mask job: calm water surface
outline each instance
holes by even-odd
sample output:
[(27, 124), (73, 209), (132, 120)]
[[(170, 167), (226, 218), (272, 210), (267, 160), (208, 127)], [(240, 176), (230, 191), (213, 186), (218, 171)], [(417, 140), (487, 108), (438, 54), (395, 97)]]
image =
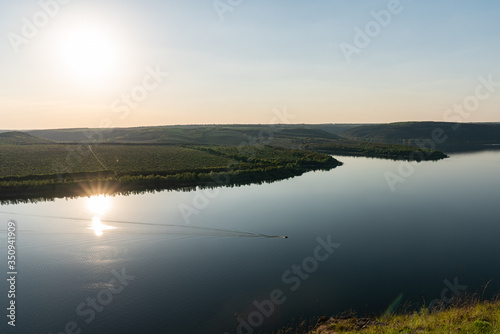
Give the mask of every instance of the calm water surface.
[[(361, 314), (380, 314), (400, 296), (401, 302), (431, 303), (447, 287), (443, 280), (454, 282), (456, 277), (469, 293), (480, 291), (489, 280), (488, 292), (500, 291), (500, 265), (497, 260), (500, 252), (500, 151), (455, 155), (443, 161), (418, 163), (413, 174), (391, 191), (384, 177), (386, 171), (397, 173), (400, 162), (364, 158), (338, 157), (345, 165), (327, 172), (312, 172), (296, 178), (270, 184), (225, 188), (210, 192), (208, 201), (203, 199), (208, 191), (174, 192), (98, 198), (60, 199), (50, 202), (0, 206), (1, 268), (6, 268), (6, 232), (8, 219), (17, 221), (18, 233), (17, 321), (15, 331), (8, 328), (4, 314), (0, 332), (30, 333), (64, 333), (68, 323), (73, 322), (85, 333), (237, 333), (236, 313), (248, 322), (255, 324), (264, 321), (263, 326), (241, 327), (241, 333), (264, 333), (291, 322), (324, 314), (334, 314), (351, 309)], [(273, 290), (279, 290), (281, 303), (272, 315), (259, 317), (257, 304), (268, 300)], [(339, 244), (332, 254), (321, 251), (322, 262), (312, 259), (319, 244), (317, 238)], [(3, 306), (7, 307), (7, 282), (3, 278), (0, 284)], [(178, 208), (194, 208), (187, 222)], [(290, 237), (286, 239), (260, 237), (255, 234)], [(304, 265), (310, 271), (293, 272), (295, 267)]]

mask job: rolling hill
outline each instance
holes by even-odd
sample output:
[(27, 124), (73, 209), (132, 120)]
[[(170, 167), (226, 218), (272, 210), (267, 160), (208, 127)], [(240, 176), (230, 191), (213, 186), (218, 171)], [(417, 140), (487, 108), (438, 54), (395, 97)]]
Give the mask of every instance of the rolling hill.
[(366, 125), (353, 128), (340, 134), (349, 139), (371, 142), (410, 145), (416, 145), (419, 143), (427, 143), (431, 140), (435, 144), (437, 149), (451, 149), (477, 147), (486, 147), (490, 145), (500, 144), (500, 124), (496, 123), (458, 123), (436, 122), (406, 122), (402, 123), (397, 123), (370, 125)]
[[(69, 129), (39, 130), (29, 131), (30, 134), (63, 143), (85, 143), (112, 145), (112, 144), (135, 145), (145, 144), (152, 145), (204, 145), (251, 146), (270, 145), (284, 148), (305, 150), (330, 154), (364, 156), (394, 159), (410, 159), (413, 153), (420, 150), (406, 145), (369, 142), (337, 135), (360, 128), (357, 124), (319, 124), (315, 125), (299, 124), (281, 125), (188, 125), (101, 129)], [(441, 152), (422, 152), (425, 160), (441, 159), (447, 156)]]
[(0, 133), (0, 145), (17, 145), (44, 144), (48, 144), (52, 142), (47, 139), (35, 136), (28, 133), (15, 131), (11, 131), (9, 132), (4, 132)]
[(173, 144), (199, 144), (222, 145), (239, 145), (245, 142), (258, 140), (281, 139), (281, 142), (288, 141), (292, 138), (316, 138), (332, 140), (340, 140), (339, 136), (321, 129), (290, 125), (273, 127), (268, 125), (212, 125), (194, 126), (187, 125), (183, 126), (163, 126), (151, 127), (117, 128), (111, 130), (91, 129), (72, 129), (38, 130), (31, 131), (27, 133), (40, 137), (59, 142), (81, 142), (96, 141), (111, 143), (150, 143)]

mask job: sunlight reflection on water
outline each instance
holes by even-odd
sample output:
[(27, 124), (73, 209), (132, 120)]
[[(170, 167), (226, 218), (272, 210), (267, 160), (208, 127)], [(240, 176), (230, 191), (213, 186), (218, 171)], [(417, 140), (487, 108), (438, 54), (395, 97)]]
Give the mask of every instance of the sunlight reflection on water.
[(86, 206), (87, 210), (96, 215), (98, 215), (93, 217), (91, 226), (87, 228), (94, 231), (95, 236), (102, 236), (105, 230), (111, 230), (117, 228), (112, 226), (103, 224), (101, 220), (101, 216), (107, 212), (111, 207), (111, 201), (110, 197), (102, 195), (98, 195), (90, 197), (87, 201)]
[(103, 231), (108, 230), (116, 229), (116, 227), (111, 226), (103, 224), (101, 221), (102, 220), (98, 217), (93, 217), (92, 225), (87, 229), (93, 230), (96, 236), (101, 236), (103, 235)]

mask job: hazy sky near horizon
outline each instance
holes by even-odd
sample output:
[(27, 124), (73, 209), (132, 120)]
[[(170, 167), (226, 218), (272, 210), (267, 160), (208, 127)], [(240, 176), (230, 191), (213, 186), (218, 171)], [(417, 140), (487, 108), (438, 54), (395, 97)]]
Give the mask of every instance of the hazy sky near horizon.
[(499, 121), (500, 84), (479, 88), (482, 98), (466, 112), (446, 112), (456, 104), (473, 103), (481, 77), (500, 83), (500, 45), (497, 37), (500, 31), (500, 2), (492, 0), (476, 2), (461, 0), (385, 0), (336, 1), (256, 0), (121, 0), (28, 0), (12, 1), (0, 0), (0, 129), (16, 129), (115, 126), (224, 123), (271, 123), (275, 117), (273, 110), (286, 108), (292, 123), (355, 123), (421, 120), (456, 120), (468, 122)]

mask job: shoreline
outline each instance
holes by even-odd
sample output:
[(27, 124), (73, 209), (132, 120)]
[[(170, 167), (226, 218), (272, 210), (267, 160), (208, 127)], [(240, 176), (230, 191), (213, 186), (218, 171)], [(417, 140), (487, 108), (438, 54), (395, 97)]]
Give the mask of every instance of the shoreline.
[(438, 312), (432, 312), (425, 308), (410, 314), (396, 314), (378, 318), (334, 317), (330, 318), (324, 317), (319, 319), (319, 322), (310, 334), (358, 333), (362, 334), (389, 333), (462, 333), (496, 333), (500, 328), (500, 301), (495, 301), (468, 301), (463, 304), (454, 306)]
[[(116, 175), (112, 176), (108, 173), (102, 173), (104, 177), (87, 179), (70, 179), (58, 180), (56, 175), (52, 175), (35, 183), (28, 177), (19, 177), (20, 181), (13, 181), (14, 177), (9, 177), (9, 181), (0, 181), (0, 205), (24, 202), (34, 202), (69, 197), (87, 197), (97, 194), (95, 193), (110, 195), (151, 192), (160, 191), (193, 190), (199, 187), (206, 188), (236, 186), (276, 182), (301, 175), (310, 171), (325, 170), (330, 170), (343, 165), (340, 161), (330, 157), (327, 162), (319, 162), (313, 165), (306, 165), (287, 167), (279, 166), (269, 167), (264, 170), (256, 169), (245, 169), (227, 170), (223, 172), (206, 172), (200, 173), (188, 171), (181, 173), (161, 175), (161, 172), (151, 173), (131, 173), (127, 175)], [(92, 176), (96, 173), (77, 173)], [(11, 187), (4, 184), (10, 183)]]
[[(57, 198), (89, 196), (96, 194), (124, 194), (166, 190), (191, 190), (197, 187), (213, 187), (252, 184), (266, 182), (273, 182), (301, 175), (307, 172), (321, 169), (330, 170), (343, 164), (331, 155), (387, 159), (398, 161), (437, 161), (449, 157), (442, 152), (387, 145), (351, 146), (334, 147), (330, 146), (293, 148), (270, 146), (249, 147), (247, 151), (231, 146), (220, 146), (136, 145), (107, 143), (99, 147), (99, 155), (107, 164), (99, 166), (88, 151), (80, 151), (69, 150), (77, 156), (68, 155), (67, 147), (61, 144), (8, 146), (7, 157), (11, 157), (11, 168), (23, 167), (17, 175), (7, 174), (8, 169), (4, 168), (4, 176), (0, 178), (0, 204), (46, 200)], [(45, 153), (37, 160), (32, 158), (38, 147), (42, 147)], [(72, 157), (81, 166), (80, 170), (72, 171)], [(62, 166), (61, 171), (55, 175), (52, 166)], [(33, 165), (29, 168), (25, 168), (29, 164)]]
[(482, 299), (477, 294), (458, 297), (446, 308), (439, 310), (431, 310), (425, 306), (415, 311), (405, 310), (377, 316), (359, 317), (351, 313), (333, 316), (320, 316), (312, 323), (303, 322), (296, 325), (289, 325), (276, 332), (280, 334), (351, 334), (357, 333), (362, 334), (403, 333), (437, 333), (441, 334), (456, 333), (497, 333), (500, 329), (500, 300), (498, 295), (489, 299)]

